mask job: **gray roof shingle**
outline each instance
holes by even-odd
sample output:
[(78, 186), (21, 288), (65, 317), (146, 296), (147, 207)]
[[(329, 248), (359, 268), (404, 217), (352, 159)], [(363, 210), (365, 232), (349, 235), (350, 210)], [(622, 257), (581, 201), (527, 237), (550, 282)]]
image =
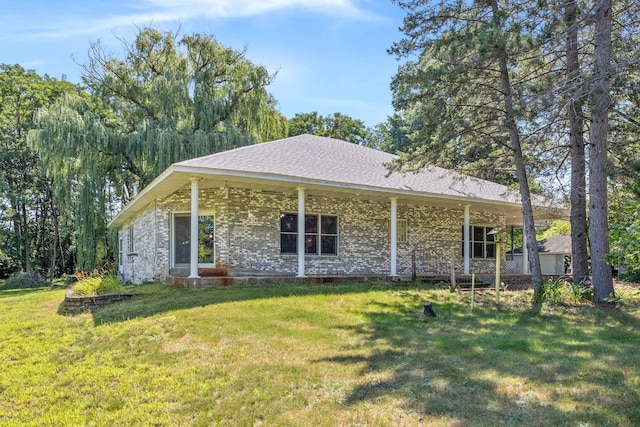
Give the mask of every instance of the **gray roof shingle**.
[(467, 176), (437, 167), (432, 167), (418, 172), (396, 173), (390, 174), (386, 165), (398, 157), (384, 152), (337, 139), (306, 134), (269, 142), (234, 149), (180, 162), (175, 165), (231, 171), (246, 172), (276, 176), (305, 179), (329, 183), (337, 183), (391, 190), (399, 190), (500, 202), (519, 203), (519, 198), (517, 192), (497, 183)]

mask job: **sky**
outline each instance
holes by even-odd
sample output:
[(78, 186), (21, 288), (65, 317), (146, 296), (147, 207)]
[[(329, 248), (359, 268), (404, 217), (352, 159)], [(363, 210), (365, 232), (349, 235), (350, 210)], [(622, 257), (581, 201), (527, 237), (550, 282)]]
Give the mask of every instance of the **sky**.
[(69, 82), (80, 83), (81, 64), (86, 63), (90, 43), (98, 41), (122, 58), (123, 46), (120, 40), (133, 41), (138, 28), (150, 26), (162, 30), (178, 31), (182, 34), (198, 33), (212, 35), (223, 45), (238, 50), (246, 49), (246, 58), (272, 72), (277, 71), (277, 78), (267, 89), (278, 102), (278, 109), (289, 119), (297, 113), (317, 112), (325, 116), (338, 112), (363, 121), (372, 128), (392, 114), (390, 83), (401, 63), (386, 50), (403, 35), (399, 31), (405, 12), (389, 0), (33, 0), (0, 0), (0, 63), (15, 64), (58, 79), (64, 76)]

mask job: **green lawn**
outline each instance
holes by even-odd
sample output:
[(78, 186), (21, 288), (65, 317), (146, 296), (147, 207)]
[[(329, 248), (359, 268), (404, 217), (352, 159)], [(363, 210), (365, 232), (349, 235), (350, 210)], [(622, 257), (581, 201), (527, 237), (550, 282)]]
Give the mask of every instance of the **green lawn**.
[[(433, 286), (361, 283), (340, 285), (294, 285), (186, 290), (155, 284), (135, 288), (143, 295), (92, 314), (69, 316), (58, 314), (65, 290), (0, 291), (0, 426), (152, 425), (282, 425), (293, 426), (321, 425), (449, 425), (640, 426), (640, 298), (636, 287), (625, 292), (630, 303), (619, 308), (545, 306), (533, 312), (528, 292), (501, 292), (501, 306), (496, 306), (490, 293), (479, 297), (473, 313), (469, 308), (469, 294), (457, 294)], [(432, 301), (439, 317), (425, 318), (420, 315), (424, 301)]]

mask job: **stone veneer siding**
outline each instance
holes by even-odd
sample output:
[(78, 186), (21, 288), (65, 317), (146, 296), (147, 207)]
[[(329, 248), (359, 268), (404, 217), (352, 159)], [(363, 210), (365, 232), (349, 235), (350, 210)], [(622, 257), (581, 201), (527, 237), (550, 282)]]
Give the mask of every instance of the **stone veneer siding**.
[[(216, 257), (233, 267), (265, 271), (294, 276), (297, 268), (297, 256), (280, 254), (280, 212), (297, 212), (297, 193), (280, 193), (229, 188), (228, 196), (223, 189), (202, 189), (199, 193), (199, 207), (201, 214), (216, 216), (214, 233)], [(309, 275), (339, 275), (388, 274), (390, 266), (389, 224), (390, 218), (390, 203), (352, 198), (335, 198), (317, 197), (312, 194), (306, 196), (305, 210), (307, 214), (337, 215), (338, 219), (338, 256), (306, 255), (305, 273)], [(188, 213), (190, 209), (190, 190), (179, 190), (165, 199), (151, 204), (122, 228), (119, 233), (124, 245), (123, 279), (135, 283), (154, 280), (164, 280), (171, 272), (170, 232), (173, 213)], [(411, 274), (413, 249), (425, 248), (445, 266), (449, 265), (453, 248), (457, 272), (462, 273), (462, 236), (463, 210), (403, 203), (400, 198), (398, 205), (398, 219), (407, 219), (407, 242), (398, 242), (397, 274)], [(504, 216), (471, 211), (471, 225), (491, 226), (504, 224)], [(471, 259), (471, 272), (487, 273), (492, 271), (495, 260)], [(137, 255), (127, 256), (129, 224), (134, 226), (134, 251)]]

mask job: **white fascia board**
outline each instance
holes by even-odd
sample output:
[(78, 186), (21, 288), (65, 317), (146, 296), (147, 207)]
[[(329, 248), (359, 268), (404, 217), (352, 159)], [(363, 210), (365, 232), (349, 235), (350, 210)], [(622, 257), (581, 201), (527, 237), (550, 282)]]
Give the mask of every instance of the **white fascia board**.
[(137, 203), (154, 190), (154, 188), (168, 177), (174, 172), (174, 165), (171, 165), (161, 174), (153, 180), (150, 184), (145, 187), (117, 213), (115, 217), (108, 223), (107, 227), (110, 228), (120, 220), (123, 215), (132, 211)]
[(521, 206), (521, 202), (512, 202), (503, 200), (472, 198), (460, 196), (401, 189), (387, 187), (369, 186), (365, 185), (297, 177), (285, 175), (222, 169), (216, 169), (201, 167), (174, 165), (174, 171), (191, 174), (222, 176), (231, 176), (235, 177), (268, 180), (293, 184), (299, 186), (311, 185), (337, 188), (358, 191), (363, 191), (383, 193), (398, 196), (420, 196), (429, 198), (463, 202), (468, 202), (472, 201), (500, 206), (511, 207), (516, 207)]

